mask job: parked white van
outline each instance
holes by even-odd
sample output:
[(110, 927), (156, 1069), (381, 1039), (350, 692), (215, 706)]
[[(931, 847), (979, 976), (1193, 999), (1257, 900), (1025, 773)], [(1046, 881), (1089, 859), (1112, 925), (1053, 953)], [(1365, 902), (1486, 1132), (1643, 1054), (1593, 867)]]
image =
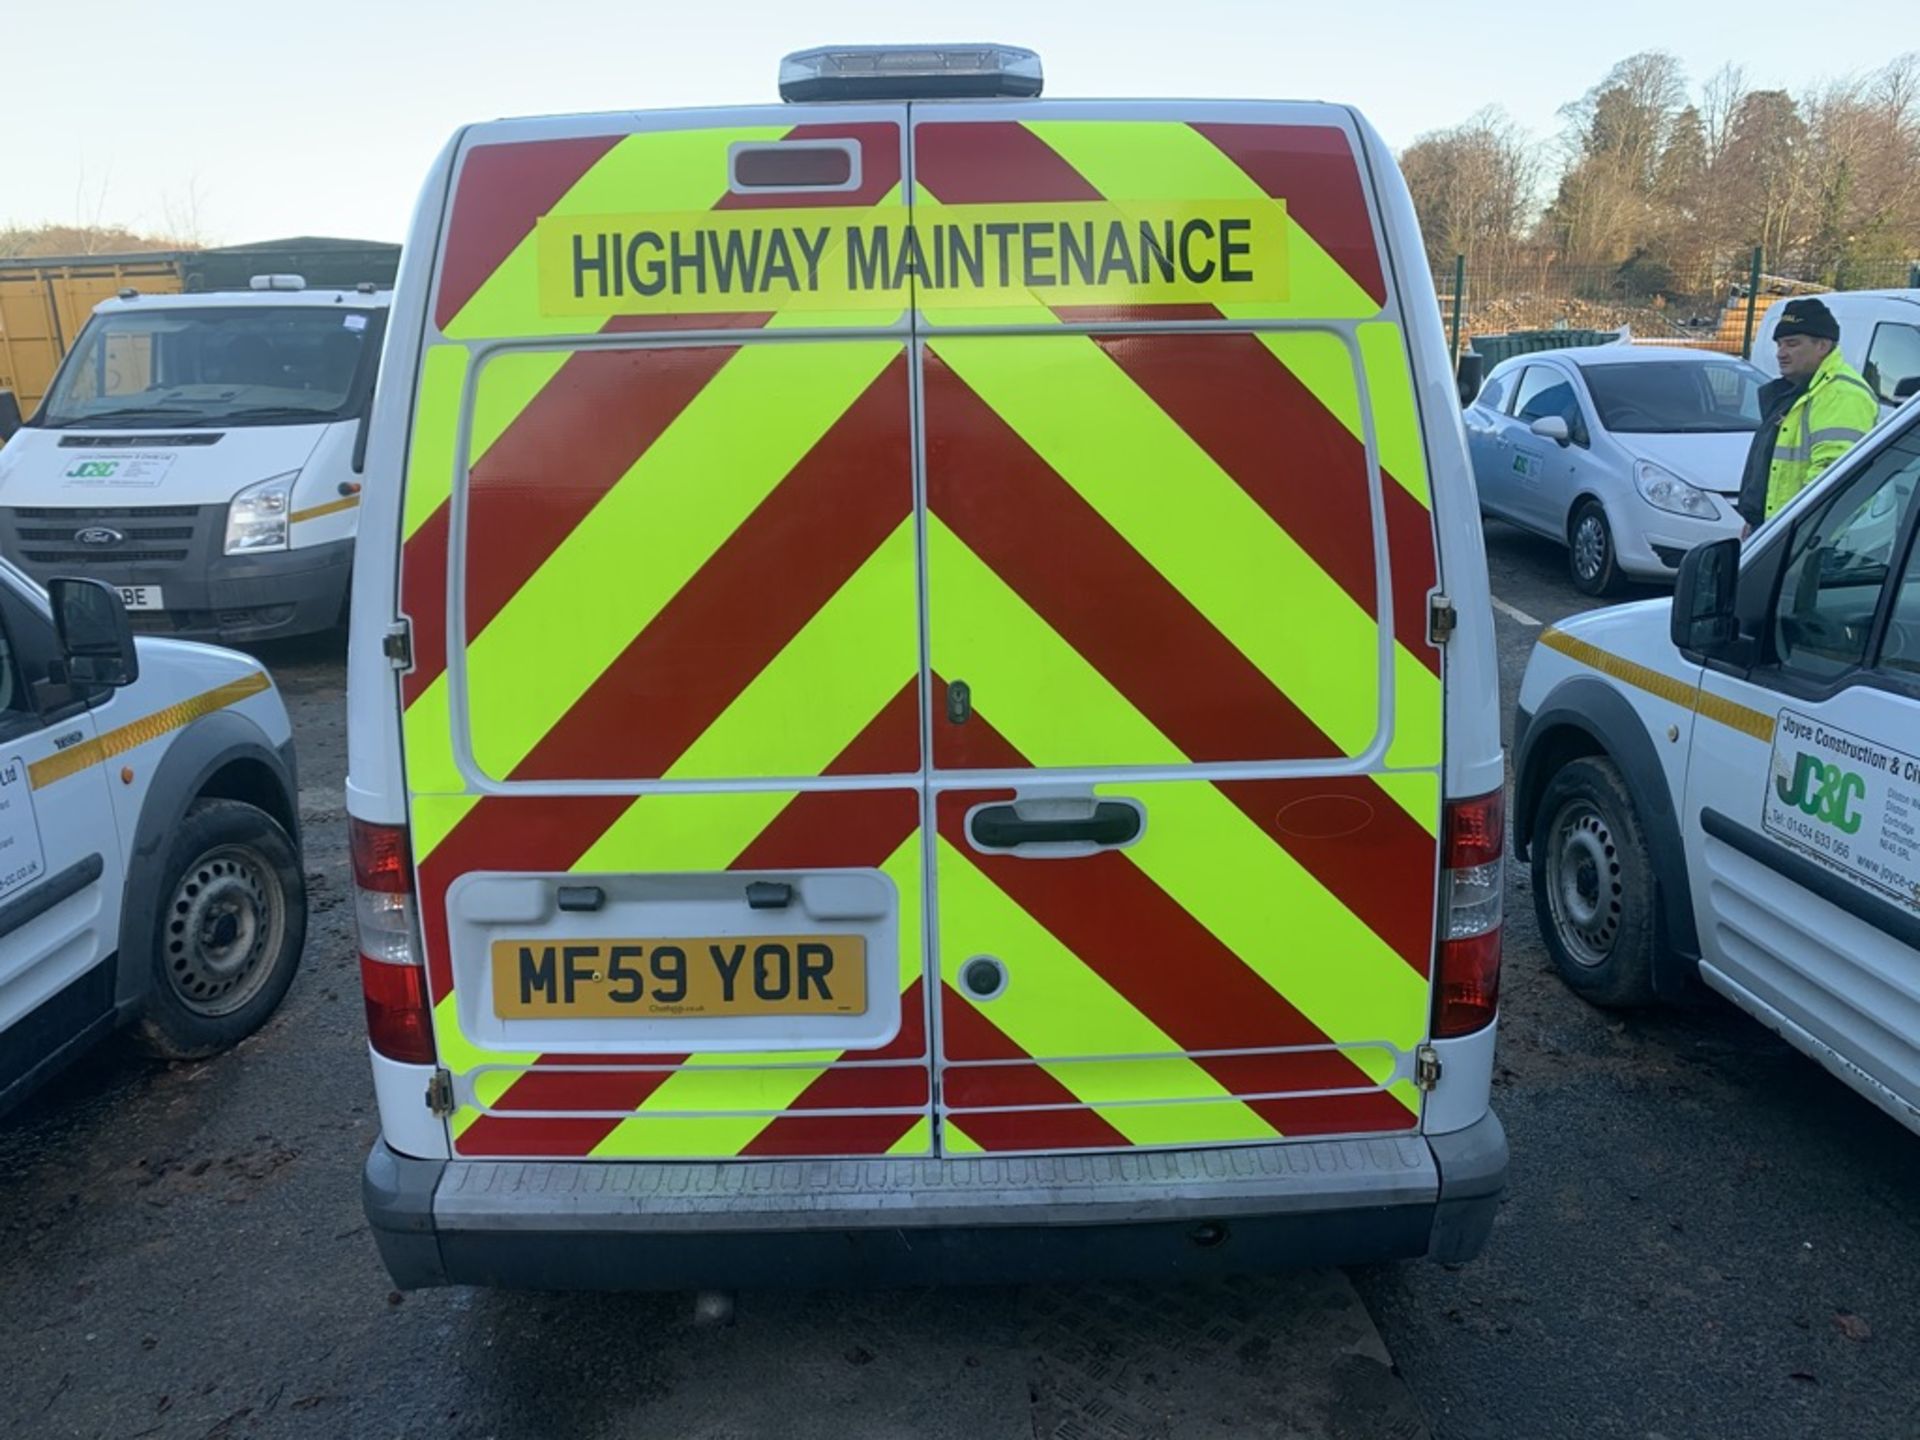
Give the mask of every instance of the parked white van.
[(96, 307), (35, 415), (0, 450), (0, 553), (41, 583), (56, 575), (87, 575), (116, 586), (139, 632), (231, 643), (283, 638), (333, 628), (345, 618), (370, 406), (389, 297), (370, 288), (308, 292), (297, 276), (261, 276), (250, 291), (148, 296), (129, 291)]
[(1759, 1019), (1911, 1129), (1920, 1131), (1920, 606), (1920, 411), (1910, 406), (1845, 456), (1747, 541), (1721, 540), (1688, 554), (1672, 598), (1585, 614), (1544, 633), (1523, 678), (1515, 724), (1515, 850), (1531, 862), (1536, 918), (1558, 970), (1570, 988), (1599, 1005), (1637, 1005), (1685, 995), (1697, 978)]
[(1318, 102), (1040, 100), (1039, 57), (1003, 47), (809, 52), (783, 67), (784, 104), (485, 122), (460, 132), (429, 175), (397, 285), (359, 546), (349, 656), (349, 784), (364, 987), (382, 1130), (364, 1177), (372, 1232), (396, 1282), (687, 1288), (765, 1282), (991, 1280), (1475, 1254), (1490, 1233), (1508, 1153), (1490, 1098), (1501, 917), (1503, 763), (1486, 561), (1452, 379), (1412, 205), (1389, 151), (1356, 111)]
[[(1879, 399), (1883, 417), (1920, 390), (1920, 288), (1821, 293), (1817, 298), (1832, 312), (1840, 327), (1840, 351), (1843, 359), (1862, 375)], [(1775, 302), (1764, 315), (1754, 340), (1753, 363), (1774, 379), (1780, 374), (1772, 336), (1790, 296)]]
[(292, 732), (281, 696), (256, 660), (210, 646), (134, 636), (116, 590), (86, 578), (56, 578), (50, 596), (0, 560), (0, 1111), (21, 1099), (106, 1033), (125, 1028), (146, 1052), (168, 1059), (199, 1058), (232, 1046), (263, 1024), (283, 998), (299, 964), (307, 920)]

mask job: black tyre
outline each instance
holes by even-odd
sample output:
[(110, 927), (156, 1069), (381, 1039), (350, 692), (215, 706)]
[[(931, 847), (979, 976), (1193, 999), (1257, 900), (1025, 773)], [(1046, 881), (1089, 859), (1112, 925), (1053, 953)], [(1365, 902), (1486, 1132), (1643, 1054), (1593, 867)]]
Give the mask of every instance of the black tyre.
[(1620, 773), (1608, 759), (1589, 757), (1569, 762), (1548, 784), (1535, 814), (1530, 839), (1532, 890), (1539, 929), (1560, 976), (1574, 992), (1595, 1005), (1610, 1007), (1642, 1006), (1653, 1002), (1654, 918), (1653, 873), (1639, 819)]
[(1583, 594), (1600, 597), (1616, 593), (1621, 581), (1614, 544), (1604, 508), (1591, 498), (1580, 501), (1570, 521), (1568, 533), (1570, 573), (1574, 586)]
[(259, 1028), (283, 999), (296, 971), (304, 943), (307, 915), (304, 879), (294, 846), (278, 822), (256, 807), (232, 800), (201, 800), (191, 808), (169, 847), (154, 936), (152, 988), (133, 1034), (134, 1042), (148, 1053), (167, 1059), (199, 1059), (228, 1048)]

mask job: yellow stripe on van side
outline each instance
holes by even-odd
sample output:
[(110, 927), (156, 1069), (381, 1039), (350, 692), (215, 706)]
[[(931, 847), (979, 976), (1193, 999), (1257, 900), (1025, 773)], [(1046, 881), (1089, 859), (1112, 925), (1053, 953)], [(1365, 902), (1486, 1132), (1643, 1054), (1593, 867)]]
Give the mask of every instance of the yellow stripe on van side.
[[(1137, 1145), (1276, 1138), (1276, 1131), (1195, 1062), (1178, 1053), (1184, 1048), (1001, 890), (961, 851), (944, 840), (939, 841), (937, 887), (943, 973), (962, 1003), (975, 1004), (957, 983), (968, 958), (987, 952), (1009, 957), (1011, 983), (998, 997), (975, 1006), (1026, 1053), (1039, 1058), (1080, 1054), (1157, 1056), (1151, 1059), (1049, 1063), (1041, 1067)], [(1197, 1134), (1191, 1122), (1198, 1112), (1185, 1106), (1162, 1107), (1115, 1102), (1216, 1099), (1230, 1102), (1214, 1120), (1225, 1127), (1216, 1133)]]
[(272, 683), (264, 672), (257, 671), (100, 733), (95, 737), (31, 762), (27, 768), (30, 788), (38, 790), (180, 730), (195, 721), (269, 690)]

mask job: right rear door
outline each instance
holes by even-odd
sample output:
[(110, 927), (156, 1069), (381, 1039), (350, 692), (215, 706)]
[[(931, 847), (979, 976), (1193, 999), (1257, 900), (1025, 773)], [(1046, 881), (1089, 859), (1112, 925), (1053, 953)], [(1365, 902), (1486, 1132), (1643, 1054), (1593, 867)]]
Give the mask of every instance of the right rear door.
[[(1185, 1146), (1410, 1129), (1418, 1120), (1413, 1054), (1427, 1034), (1440, 793), (1441, 663), (1425, 632), (1436, 554), (1404, 343), (1351, 120), (1329, 107), (972, 105), (912, 107), (913, 224), (929, 262), (915, 338), (924, 488), (930, 777), (929, 912), (939, 975), (936, 1082), (940, 1143), (946, 1152)], [(956, 279), (976, 250), (988, 252), (980, 291)]]

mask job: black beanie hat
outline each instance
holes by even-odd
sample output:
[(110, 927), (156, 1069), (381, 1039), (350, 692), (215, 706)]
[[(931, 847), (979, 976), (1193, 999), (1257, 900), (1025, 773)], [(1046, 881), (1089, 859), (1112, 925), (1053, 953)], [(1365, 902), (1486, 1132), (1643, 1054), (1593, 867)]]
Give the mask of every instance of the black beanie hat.
[(1775, 340), (1797, 335), (1826, 340), (1837, 343), (1840, 337), (1839, 326), (1831, 312), (1819, 299), (1802, 298), (1789, 301), (1784, 309), (1782, 317), (1774, 332)]

